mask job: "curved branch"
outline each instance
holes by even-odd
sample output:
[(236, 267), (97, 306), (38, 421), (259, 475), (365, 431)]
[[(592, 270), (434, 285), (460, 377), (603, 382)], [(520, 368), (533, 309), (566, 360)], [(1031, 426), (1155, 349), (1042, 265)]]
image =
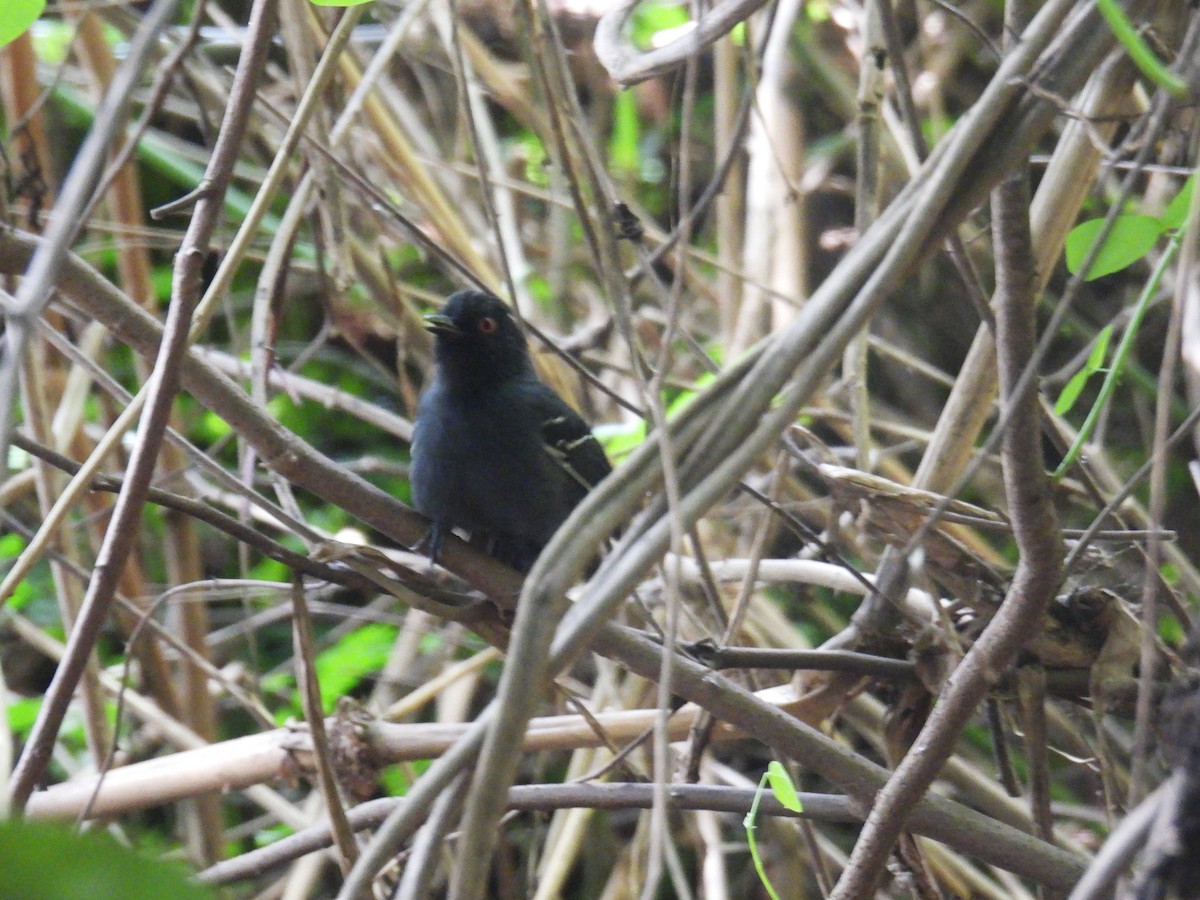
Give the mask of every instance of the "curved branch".
[(640, 0), (626, 0), (622, 4), (604, 14), (598, 22), (594, 36), (594, 48), (597, 56), (614, 80), (625, 87), (674, 70), (690, 59), (698, 55), (765, 4), (766, 0), (725, 0), (697, 21), (694, 28), (662, 47), (647, 51), (638, 51), (623, 37), (623, 31)]

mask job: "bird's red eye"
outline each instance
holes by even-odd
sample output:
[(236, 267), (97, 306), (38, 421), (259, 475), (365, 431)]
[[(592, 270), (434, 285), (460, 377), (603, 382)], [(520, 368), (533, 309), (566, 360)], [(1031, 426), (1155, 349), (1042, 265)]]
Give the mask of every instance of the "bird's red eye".
[(485, 334), (490, 334), (496, 331), (498, 326), (496, 319), (489, 317), (484, 317), (479, 320), (478, 327), (479, 331)]

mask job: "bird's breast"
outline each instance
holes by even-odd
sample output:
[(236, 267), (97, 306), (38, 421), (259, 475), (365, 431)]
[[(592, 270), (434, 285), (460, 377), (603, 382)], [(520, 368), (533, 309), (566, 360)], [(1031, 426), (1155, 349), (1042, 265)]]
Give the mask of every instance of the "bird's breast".
[(561, 476), (543, 446), (538, 425), (518, 404), (498, 393), (478, 393), (472, 396), (447, 399), (443, 392), (424, 398), (417, 418), (413, 450), (412, 479), (414, 503), (420, 511), (431, 518), (470, 530), (539, 541), (547, 540), (564, 516)]

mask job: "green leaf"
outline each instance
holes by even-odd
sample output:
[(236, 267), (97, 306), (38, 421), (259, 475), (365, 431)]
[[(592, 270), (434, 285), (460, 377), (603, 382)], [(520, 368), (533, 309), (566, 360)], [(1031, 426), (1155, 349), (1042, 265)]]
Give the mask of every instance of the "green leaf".
[(1095, 344), (1089, 354), (1085, 367), (1090, 372), (1095, 372), (1101, 369), (1107, 356), (1107, 352), (1113, 332), (1114, 326), (1110, 323), (1098, 333)]
[(630, 424), (618, 423), (606, 423), (598, 425), (593, 429), (593, 433), (604, 448), (607, 455), (612, 459), (619, 459), (630, 453), (645, 441), (647, 430), (646, 423), (641, 420), (636, 420)]
[(42, 697), (23, 697), (9, 701), (5, 708), (9, 728), (19, 736), (26, 737), (31, 731), (42, 704)]
[(325, 7), (349, 7), (362, 5), (372, 0), (309, 0), (314, 5)]
[(802, 812), (803, 808), (791, 779), (785, 768), (778, 762), (773, 760), (769, 763), (766, 775), (768, 782), (775, 797), (784, 807), (794, 812)]
[(757, 874), (764, 888), (772, 900), (779, 900), (779, 897), (768, 877), (757, 846), (756, 835), (758, 806), (766, 783), (768, 779), (768, 774), (764, 773), (759, 782), (750, 809), (742, 822), (746, 832), (748, 848)]
[(1171, 647), (1180, 647), (1186, 637), (1186, 632), (1179, 620), (1171, 615), (1163, 615), (1159, 621), (1159, 637)]
[(617, 174), (627, 176), (636, 174), (640, 168), (639, 157), (640, 123), (636, 106), (636, 98), (633, 91), (623, 90), (616, 95), (613, 110), (613, 124), (609, 147), (610, 164)]
[(685, 4), (668, 0), (657, 0), (639, 5), (632, 18), (632, 35), (634, 43), (642, 49), (651, 48), (656, 34), (679, 27), (691, 20)]
[(39, 598), (40, 593), (31, 580), (27, 579), (17, 584), (7, 603), (8, 608), (18, 612), (24, 610)]
[(1176, 257), (1183, 242), (1184, 232), (1176, 231), (1171, 235), (1166, 248), (1157, 261), (1133, 308), (1133, 312), (1115, 351), (1096, 399), (1075, 439), (1052, 476), (1055, 481), (1062, 479), (1079, 457), (1086, 442), (1091, 439), (1102, 411), (1113, 395), (1122, 372), (1127, 369), (1126, 362), (1131, 359), (1134, 343), (1152, 299), (1156, 294), (1166, 272)]
[[(1157, 242), (1163, 230), (1160, 220), (1155, 217), (1142, 215), (1121, 215), (1115, 220), (1113, 228), (1085, 278), (1089, 281), (1123, 269), (1144, 256)], [(1077, 274), (1103, 227), (1104, 219), (1092, 219), (1077, 226), (1067, 235), (1065, 247), (1068, 268), (1073, 274)]]
[(532, 184), (539, 187), (545, 187), (549, 185), (548, 171), (551, 161), (540, 139), (531, 131), (523, 131), (514, 142), (520, 145), (525, 162), (524, 171), (524, 177)]
[(0, 534), (0, 560), (15, 559), (24, 549), (27, 542), (23, 537), (14, 533)]
[(97, 897), (127, 900), (158, 900), (164, 896), (175, 900), (215, 900), (215, 893), (190, 881), (182, 867), (146, 858), (119, 844), (103, 831), (78, 834), (60, 826), (43, 823), (8, 821), (0, 824), (0, 897), (28, 900), (92, 900)]
[(1056, 414), (1065, 415), (1073, 408), (1088, 380), (1103, 368), (1114, 327), (1110, 324), (1099, 333), (1084, 365), (1065, 385), (1055, 403)]
[(0, 17), (0, 47), (13, 41), (26, 31), (41, 15), (46, 5), (46, 0), (4, 0)]
[(1187, 222), (1192, 196), (1194, 190), (1196, 175), (1192, 174), (1185, 183), (1179, 192), (1169, 204), (1161, 220), (1163, 230), (1172, 230), (1182, 228)]
[(1085, 369), (1081, 369), (1072, 376), (1064, 386), (1057, 399), (1054, 408), (1056, 413), (1060, 416), (1065, 415), (1074, 407), (1090, 377), (1091, 373)]
[(347, 694), (361, 682), (364, 677), (380, 670), (384, 666), (399, 631), (395, 626), (373, 623), (348, 633), (333, 646), (318, 654), (315, 665), (322, 696), (322, 705), (326, 712), (332, 712), (338, 698)]
[(806, 6), (806, 12), (809, 19), (814, 22), (822, 23), (828, 21), (832, 16), (830, 9), (830, 4), (825, 0), (811, 0)]

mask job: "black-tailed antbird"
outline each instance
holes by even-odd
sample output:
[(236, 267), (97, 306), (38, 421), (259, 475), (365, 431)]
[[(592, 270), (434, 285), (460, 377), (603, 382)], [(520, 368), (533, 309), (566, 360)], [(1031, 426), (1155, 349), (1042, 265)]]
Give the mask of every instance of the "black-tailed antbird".
[(536, 375), (523, 334), (500, 298), (484, 292), (464, 289), (451, 295), (437, 314), (424, 317), (427, 328), (435, 334), (435, 374), (417, 405), (410, 476), (414, 506), (434, 523), (425, 542), (435, 562), (445, 532), (454, 527), (465, 529), (475, 538), (489, 538), (492, 555), (522, 572), (528, 570), (552, 535), (586, 493), (612, 469), (605, 454), (583, 419)]

